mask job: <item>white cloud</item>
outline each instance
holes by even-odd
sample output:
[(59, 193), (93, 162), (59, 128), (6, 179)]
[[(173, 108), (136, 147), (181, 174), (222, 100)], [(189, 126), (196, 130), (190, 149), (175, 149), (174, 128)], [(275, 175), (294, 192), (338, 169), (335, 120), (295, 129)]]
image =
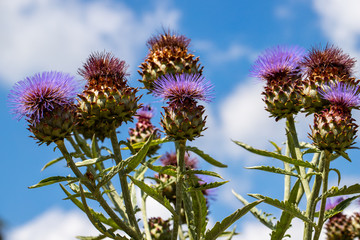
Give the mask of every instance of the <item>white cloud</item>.
[(338, 45), (353, 56), (359, 58), (360, 56), (359, 42), (360, 32), (360, 16), (358, 10), (360, 7), (360, 2), (357, 0), (348, 0), (344, 1), (340, 0), (314, 0), (314, 5), (315, 11), (319, 14), (321, 27), (325, 33), (330, 39), (330, 41)]
[(16, 1), (0, 1), (0, 30), (2, 34), (0, 48), (1, 55), (0, 60), (0, 78), (6, 86), (23, 79), (26, 75), (31, 75), (36, 72), (47, 70), (58, 70), (70, 72), (74, 74), (92, 51), (111, 51), (117, 56), (127, 61), (133, 71), (136, 67), (136, 59), (141, 59), (140, 53), (145, 47), (146, 40), (163, 26), (176, 28), (180, 16), (179, 12), (161, 1), (156, 1), (153, 7), (144, 13), (140, 14), (123, 3), (115, 1), (103, 1), (39, 0), (20, 0)]
[(47, 239), (56, 240), (73, 240), (77, 236), (95, 236), (99, 235), (96, 229), (92, 226), (90, 222), (86, 217), (86, 215), (79, 211), (66, 211), (56, 208), (47, 211), (29, 222), (10, 231), (6, 239), (11, 240), (49, 240)]

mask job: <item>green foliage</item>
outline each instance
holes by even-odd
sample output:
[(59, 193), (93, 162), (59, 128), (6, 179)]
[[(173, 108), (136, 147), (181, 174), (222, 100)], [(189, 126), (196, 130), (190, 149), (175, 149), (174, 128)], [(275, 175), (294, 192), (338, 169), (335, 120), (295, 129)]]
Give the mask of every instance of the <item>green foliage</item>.
[(70, 177), (58, 176), (54, 176), (42, 180), (38, 183), (27, 188), (31, 189), (45, 186), (65, 181), (78, 181), (79, 179), (75, 177)]
[(351, 204), (351, 202), (360, 197), (360, 195), (357, 195), (350, 198), (348, 198), (342, 201), (338, 204), (332, 209), (327, 210), (325, 213), (325, 220), (326, 220), (340, 213)]
[[(327, 198), (330, 197), (339, 196), (355, 194), (360, 194), (360, 184), (355, 184), (348, 187), (346, 185), (343, 187), (339, 189), (338, 187), (334, 186), (329, 189), (325, 194), (325, 195)], [(320, 200), (321, 199), (321, 195), (320, 197), (316, 200)]]
[(264, 201), (265, 200), (259, 200), (245, 206), (242, 208), (237, 210), (233, 213), (227, 217), (225, 218), (220, 222), (216, 222), (216, 223), (213, 228), (207, 231), (205, 236), (205, 240), (211, 240), (216, 239), (229, 227), (240, 218), (248, 212), (254, 207), (260, 203)]
[(218, 167), (222, 168), (226, 168), (228, 166), (216, 160), (209, 155), (205, 153), (201, 150), (196, 147), (192, 146), (186, 146), (186, 150), (189, 151), (193, 152), (199, 156), (207, 162), (212, 165)]
[(246, 167), (246, 169), (251, 169), (260, 170), (268, 172), (272, 172), (273, 173), (287, 175), (291, 176), (298, 177), (298, 174), (297, 174), (293, 172), (284, 170), (285, 169), (275, 167), (267, 166), (255, 166), (251, 167)]

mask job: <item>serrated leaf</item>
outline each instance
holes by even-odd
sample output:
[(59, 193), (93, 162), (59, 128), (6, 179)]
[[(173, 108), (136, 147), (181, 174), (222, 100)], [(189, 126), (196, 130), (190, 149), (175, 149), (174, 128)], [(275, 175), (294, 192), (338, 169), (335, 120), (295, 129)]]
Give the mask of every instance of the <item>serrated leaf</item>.
[[(274, 231), (275, 227), (272, 221), (268, 217), (272, 215), (267, 213), (263, 212), (255, 207), (253, 207), (250, 211), (259, 221), (270, 229)], [(248, 205), (249, 203), (248, 201), (239, 194), (232, 190), (232, 192), (238, 200), (242, 202), (244, 205)]]
[(222, 182), (214, 182), (202, 184), (196, 187), (190, 187), (186, 190), (189, 191), (202, 191), (204, 190), (218, 187), (230, 181), (224, 181)]
[(269, 166), (255, 166), (251, 167), (246, 167), (246, 169), (251, 169), (260, 170), (268, 172), (270, 172), (278, 174), (288, 175), (296, 177), (298, 177), (298, 174), (295, 173), (290, 171), (287, 171), (283, 169), (275, 167)]
[(216, 160), (209, 155), (205, 153), (201, 150), (196, 147), (188, 146), (186, 146), (186, 151), (191, 151), (198, 155), (199, 156), (207, 162), (212, 165), (218, 167), (222, 168), (226, 168), (228, 166)]
[[(334, 186), (332, 187), (325, 193), (326, 197), (330, 197), (339, 196), (355, 194), (360, 194), (360, 184), (355, 184), (348, 187), (346, 185), (343, 187), (339, 189), (338, 187)], [(318, 199), (318, 200), (321, 199), (321, 195)]]
[(296, 166), (300, 166), (317, 170), (316, 166), (310, 163), (310, 162), (294, 159), (290, 157), (273, 152), (271, 152), (264, 150), (256, 149), (244, 143), (237, 141), (235, 141), (233, 140), (234, 143), (238, 145), (251, 152), (261, 156), (269, 157), (273, 158), (292, 164)]
[[(161, 144), (168, 142), (170, 142), (170, 140), (169, 139), (165, 137), (166, 138), (152, 140), (152, 141), (150, 145), (151, 146), (153, 146)], [(139, 142), (141, 143), (136, 143), (132, 145), (133, 150), (134, 149), (138, 149), (141, 148), (146, 143), (142, 142)], [(125, 148), (121, 148), (121, 150), (131, 150), (127, 147), (123, 147)]]
[(74, 177), (55, 176), (54, 176), (42, 180), (38, 183), (27, 188), (31, 189), (45, 186), (65, 181), (71, 181), (78, 180), (78, 178)]
[(212, 229), (207, 231), (205, 236), (205, 240), (211, 240), (216, 239), (229, 227), (235, 222), (248, 212), (254, 207), (260, 203), (264, 201), (265, 200), (259, 200), (245, 206), (242, 208), (237, 210), (233, 213), (227, 217), (225, 218), (220, 222), (216, 222), (216, 223)]
[(147, 167), (152, 170), (159, 173), (165, 174), (176, 177), (177, 173), (176, 175), (176, 167), (170, 165), (164, 166), (155, 166), (151, 164), (146, 164)]
[(134, 170), (146, 156), (147, 153), (149, 149), (151, 142), (153, 138), (153, 135), (150, 135), (150, 136), (146, 142), (137, 153), (129, 158), (126, 170), (125, 171), (126, 174), (128, 174)]
[(348, 198), (342, 201), (338, 204), (332, 209), (326, 211), (325, 214), (324, 218), (325, 221), (330, 218), (340, 213), (351, 204), (352, 201), (360, 197), (360, 195), (357, 195), (350, 198)]
[(247, 194), (257, 199), (264, 200), (264, 202), (275, 207), (287, 212), (295, 217), (296, 217), (308, 223), (314, 227), (316, 227), (316, 224), (309, 219), (309, 218), (305, 216), (295, 204), (288, 202), (279, 201), (278, 199), (274, 199), (258, 194)]
[(136, 185), (143, 191), (148, 195), (161, 204), (166, 208), (172, 213), (174, 217), (178, 217), (175, 211), (168, 200), (169, 199), (167, 199), (159, 194), (156, 190), (152, 188), (143, 182), (136, 179), (131, 176), (128, 177), (134, 182), (135, 186)]
[(216, 177), (221, 179), (225, 179), (221, 177), (222, 176), (218, 174), (218, 173), (210, 171), (202, 170), (188, 170), (184, 172), (186, 173), (184, 174), (191, 175), (198, 174), (210, 176)]
[(112, 158), (112, 156), (100, 156), (100, 157), (89, 159), (84, 160), (84, 161), (77, 162), (74, 164), (78, 167), (87, 166), (92, 165), (96, 163), (102, 162), (104, 161)]

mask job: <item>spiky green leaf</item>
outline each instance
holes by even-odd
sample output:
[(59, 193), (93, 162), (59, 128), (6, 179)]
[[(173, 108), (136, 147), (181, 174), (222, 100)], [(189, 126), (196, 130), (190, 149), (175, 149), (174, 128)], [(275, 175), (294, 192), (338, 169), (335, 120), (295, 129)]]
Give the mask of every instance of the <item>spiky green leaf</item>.
[(308, 223), (314, 227), (316, 227), (316, 224), (309, 219), (309, 218), (305, 216), (295, 204), (288, 202), (278, 201), (280, 200), (270, 198), (259, 194), (248, 194), (248, 195), (260, 200), (264, 200), (264, 202), (275, 207), (287, 212), (295, 217), (296, 217)]
[(189, 191), (202, 191), (204, 190), (218, 187), (230, 181), (224, 181), (222, 182), (217, 182), (205, 183), (195, 187), (190, 187), (186, 190)]
[(146, 156), (147, 153), (151, 144), (153, 138), (153, 134), (152, 134), (138, 152), (134, 155), (129, 158), (126, 170), (125, 171), (126, 174), (128, 174), (134, 170), (141, 162)]
[[(346, 185), (343, 187), (339, 189), (338, 187), (334, 186), (332, 187), (325, 193), (326, 197), (330, 197), (339, 196), (355, 194), (360, 194), (360, 184), (355, 184), (348, 187)], [(320, 200), (321, 199), (321, 195), (320, 197), (316, 200)]]
[(100, 156), (100, 157), (89, 159), (84, 160), (84, 161), (77, 162), (74, 164), (78, 167), (87, 166), (92, 165), (96, 163), (102, 162), (104, 161), (112, 158), (112, 156)]
[(296, 177), (298, 177), (298, 174), (295, 173), (290, 171), (285, 170), (280, 168), (269, 166), (254, 166), (252, 167), (246, 167), (246, 169), (251, 169), (260, 170), (268, 172), (270, 172), (278, 174), (288, 175)]
[(316, 166), (309, 162), (305, 161), (298, 160), (290, 157), (273, 152), (271, 152), (264, 150), (256, 149), (244, 143), (238, 141), (234, 141), (233, 139), (233, 142), (247, 150), (258, 155), (268, 157), (274, 158), (282, 161), (285, 162), (292, 164), (296, 166), (300, 166), (317, 170)]
[(242, 208), (237, 210), (233, 213), (227, 217), (225, 218), (220, 222), (216, 222), (216, 223), (212, 229), (207, 231), (205, 236), (205, 240), (211, 240), (216, 239), (229, 227), (235, 222), (248, 212), (254, 207), (260, 203), (264, 201), (265, 200), (259, 200), (245, 206)]
[(154, 188), (152, 188), (143, 182), (136, 179), (131, 176), (128, 177), (134, 182), (135, 186), (136, 185), (143, 191), (148, 195), (157, 201), (170, 211), (175, 217), (178, 217), (175, 211), (168, 200), (169, 199), (167, 199), (159, 194)]
[(199, 156), (207, 162), (212, 165), (218, 167), (222, 168), (226, 168), (228, 166), (216, 160), (209, 155), (205, 153), (201, 150), (196, 147), (190, 146), (186, 146), (186, 150), (188, 151), (192, 151), (193, 152)]
[[(255, 207), (253, 207), (250, 211), (259, 221), (270, 229), (274, 231), (275, 227), (272, 221), (272, 218), (268, 218), (273, 214), (268, 214), (264, 212), (263, 212)], [(249, 203), (248, 201), (239, 194), (232, 190), (232, 192), (236, 198), (240, 201), (245, 205), (248, 205)]]
[(326, 211), (325, 214), (325, 220), (326, 220), (340, 213), (348, 207), (351, 203), (351, 202), (360, 197), (360, 195), (357, 195), (350, 198), (348, 198), (342, 201), (338, 204), (332, 209)]
[[(152, 140), (150, 146), (153, 146), (161, 144), (168, 142), (170, 142), (170, 140), (169, 139), (165, 137), (166, 138)], [(142, 142), (138, 142), (140, 143), (136, 143), (132, 145), (133, 150), (134, 149), (138, 149), (142, 147), (146, 143)], [(122, 150), (129, 150), (129, 147), (124, 147), (122, 148), (120, 149)]]
[(203, 170), (188, 170), (184, 172), (186, 173), (184, 174), (191, 175), (197, 174), (211, 176), (216, 177), (221, 179), (225, 179), (221, 177), (221, 175), (215, 172)]
[(76, 181), (79, 179), (75, 177), (74, 177), (54, 176), (42, 180), (38, 183), (27, 188), (31, 189), (45, 186), (65, 181)]

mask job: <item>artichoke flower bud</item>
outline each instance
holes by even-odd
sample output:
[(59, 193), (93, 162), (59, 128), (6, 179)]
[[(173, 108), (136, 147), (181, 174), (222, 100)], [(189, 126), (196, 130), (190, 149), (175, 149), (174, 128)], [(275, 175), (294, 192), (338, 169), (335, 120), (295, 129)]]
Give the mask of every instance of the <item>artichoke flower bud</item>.
[(205, 123), (206, 117), (204, 117), (205, 108), (197, 103), (198, 100), (208, 101), (211, 97), (210, 93), (212, 89), (212, 85), (206, 81), (200, 74), (180, 74), (174, 75), (168, 74), (161, 77), (155, 82), (153, 92), (155, 96), (161, 97), (168, 101), (169, 106), (163, 107), (166, 113), (162, 113), (161, 125), (169, 138), (175, 140), (189, 140), (191, 141), (200, 136), (205, 129)]
[(153, 217), (148, 220), (149, 227), (150, 229), (151, 239), (158, 240), (171, 240), (172, 235), (172, 231), (170, 229), (170, 222), (169, 220), (165, 220), (160, 217)]
[(143, 83), (145, 88), (152, 92), (154, 87), (154, 82), (160, 77), (166, 74), (180, 74), (185, 73), (192, 74), (202, 74), (203, 68), (199, 62), (199, 58), (190, 53), (188, 47), (191, 40), (182, 35), (178, 35), (168, 31), (153, 37), (148, 40), (147, 45), (149, 49), (149, 52), (144, 62), (140, 66), (141, 71), (138, 71), (142, 78), (142, 80), (138, 80)]
[(325, 85), (339, 82), (343, 82), (347, 84), (356, 86), (358, 83), (357, 79), (351, 77), (355, 63), (355, 59), (344, 53), (341, 49), (331, 45), (332, 46), (327, 45), (324, 49), (318, 48), (313, 48), (304, 58), (300, 63), (305, 72), (305, 77), (303, 81), (303, 97), (304, 111), (307, 115), (318, 112), (329, 107), (329, 102), (323, 99), (318, 92), (319, 87), (320, 89)]
[[(128, 139), (131, 145), (132, 144), (143, 142), (146, 142), (153, 133), (154, 133), (153, 139), (160, 139), (161, 135), (160, 134), (151, 122), (151, 118), (153, 117), (153, 109), (149, 106), (151, 105), (145, 105), (147, 106), (143, 106), (137, 113), (137, 116), (134, 117), (138, 119), (138, 121), (136, 124), (135, 128), (130, 128), (129, 131), (130, 138)], [(150, 147), (147, 153), (147, 156), (151, 157), (155, 154), (160, 147), (159, 145), (155, 145)]]
[(314, 113), (314, 124), (310, 131), (312, 131), (310, 137), (314, 142), (315, 145), (321, 150), (327, 150), (331, 152), (343, 152), (351, 147), (354, 143), (358, 126), (356, 125), (354, 120), (351, 115), (351, 109), (357, 107), (360, 103), (360, 99), (358, 95), (358, 87), (351, 86), (341, 83), (325, 86), (324, 90), (319, 89), (319, 93), (323, 98), (331, 103), (330, 109), (325, 109), (319, 113)]
[(70, 135), (74, 128), (75, 122), (75, 107), (74, 102), (77, 91), (79, 87), (79, 83), (70, 75), (59, 72), (42, 72), (18, 82), (11, 91), (8, 99), (14, 108), (13, 112), (19, 120), (24, 116), (29, 124), (29, 130), (34, 134), (33, 138), (37, 139), (40, 144), (45, 143), (48, 145), (53, 142), (64, 139)]
[(78, 112), (78, 125), (77, 130), (84, 135), (85, 138), (91, 138), (94, 134), (102, 141), (109, 136), (110, 130), (118, 127), (124, 122), (132, 121), (135, 114), (140, 107), (138, 103), (140, 97), (135, 96), (139, 89), (129, 87), (126, 78), (128, 75), (126, 72), (127, 67), (124, 61), (120, 60), (109, 53), (102, 52), (91, 54), (87, 61), (79, 72), (87, 81), (86, 89), (79, 95)]
[(274, 117), (276, 121), (291, 115), (297, 114), (302, 109), (302, 98), (301, 94), (302, 90), (301, 73), (299, 66), (299, 62), (303, 55), (304, 49), (297, 47), (291, 47), (277, 46), (277, 47), (266, 50), (256, 61), (251, 70), (251, 75), (265, 81), (266, 83), (264, 90), (262, 94), (264, 96), (263, 100), (266, 105), (265, 109), (269, 112), (271, 117)]

